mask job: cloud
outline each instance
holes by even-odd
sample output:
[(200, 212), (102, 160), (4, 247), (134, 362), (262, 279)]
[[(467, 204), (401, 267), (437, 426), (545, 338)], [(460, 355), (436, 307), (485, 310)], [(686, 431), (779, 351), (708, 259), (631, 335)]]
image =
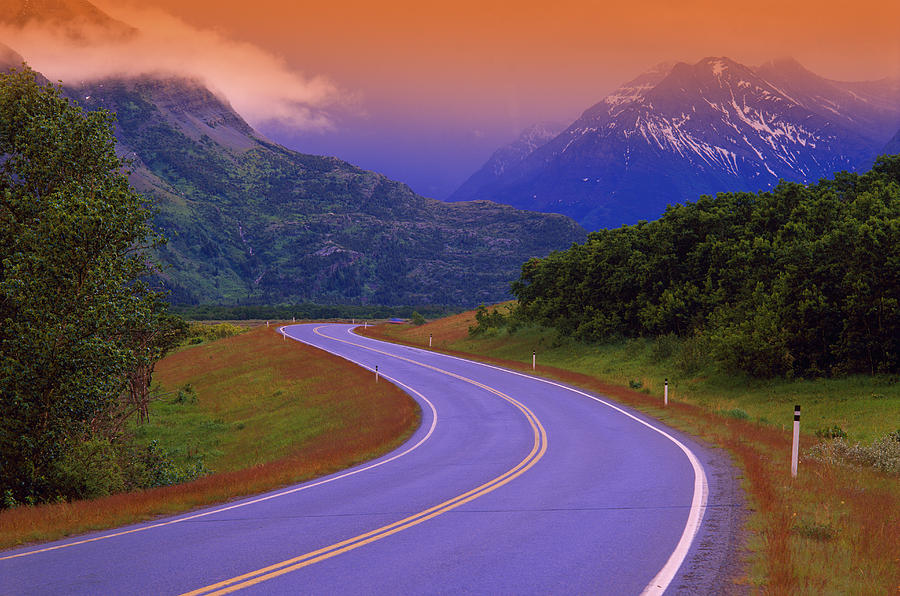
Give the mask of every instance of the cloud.
[(340, 90), (326, 78), (319, 76), (305, 76), (291, 69), (284, 59), (249, 43), (231, 40), (212, 30), (199, 29), (160, 11), (97, 2), (110, 16), (137, 27), (138, 33), (131, 35), (115, 35), (102, 24), (84, 22), (81, 36), (72, 36), (70, 23), (66, 28), (31, 24), (23, 28), (0, 26), (0, 39), (24, 56), (31, 67), (53, 80), (74, 83), (111, 77), (162, 76), (180, 76), (198, 79), (226, 100), (255, 128), (278, 125), (306, 131), (322, 131), (334, 128), (333, 113), (352, 105), (357, 99), (351, 94)]

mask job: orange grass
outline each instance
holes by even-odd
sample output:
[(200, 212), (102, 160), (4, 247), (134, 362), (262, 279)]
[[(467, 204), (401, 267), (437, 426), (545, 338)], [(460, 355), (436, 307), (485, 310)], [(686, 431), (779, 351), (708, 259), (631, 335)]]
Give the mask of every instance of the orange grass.
[[(538, 365), (538, 374), (591, 390), (643, 411), (672, 426), (691, 433), (714, 445), (727, 449), (742, 472), (749, 512), (745, 528), (745, 558), (737, 563), (733, 581), (736, 594), (748, 589), (753, 593), (778, 595), (811, 594), (900, 594), (900, 481), (871, 470), (857, 470), (803, 461), (797, 480), (790, 477), (791, 432), (773, 427), (719, 415), (711, 409), (671, 399), (668, 408), (662, 406), (660, 396), (637, 391), (570, 370)], [(468, 338), (467, 328), (474, 323), (474, 310), (420, 326), (381, 325), (364, 331), (369, 336), (427, 348), (429, 333), (433, 336), (433, 349), (528, 372), (532, 363), (491, 357), (491, 350), (508, 339), (486, 339), (478, 343), (478, 353), (456, 351), (451, 348)], [(814, 443), (813, 437), (801, 435), (801, 451)], [(831, 530), (828, 537), (820, 537), (809, 529)]]
[[(248, 421), (240, 432), (248, 431), (260, 443), (254, 453), (263, 455), (252, 467), (241, 464), (247, 460), (240, 454), (226, 451), (213, 463), (222, 471), (189, 483), (86, 501), (17, 508), (0, 512), (0, 547), (6, 548), (31, 541), (54, 539), (71, 534), (113, 527), (245, 496), (332, 473), (386, 453), (409, 438), (421, 420), (418, 405), (406, 394), (388, 382), (375, 383), (372, 374), (340, 358), (294, 341), (283, 341), (274, 328), (259, 327), (244, 334), (174, 353), (159, 363), (154, 379), (171, 388), (191, 381), (197, 391), (199, 404), (214, 411), (244, 410), (246, 420), (258, 420), (256, 430)], [(269, 450), (265, 445), (265, 424), (271, 424), (271, 416), (288, 417), (308, 407), (320, 407), (332, 415), (326, 419), (313, 421), (317, 424), (299, 443)], [(293, 409), (284, 404), (274, 413), (256, 411), (261, 391), (268, 395), (281, 391), (285, 401), (298, 401), (300, 408)], [(235, 441), (234, 450), (253, 449), (244, 441)]]

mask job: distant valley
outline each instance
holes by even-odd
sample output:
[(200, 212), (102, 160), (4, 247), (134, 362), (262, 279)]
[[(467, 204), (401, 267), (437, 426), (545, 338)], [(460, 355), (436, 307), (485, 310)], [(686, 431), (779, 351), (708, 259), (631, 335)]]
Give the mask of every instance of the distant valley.
[(532, 128), (511, 146), (501, 149), (451, 196), (450, 200), (491, 199), (521, 208), (568, 214), (590, 230), (657, 219), (668, 204), (726, 191), (756, 191), (772, 188), (780, 179), (811, 183), (841, 170), (869, 169), (878, 154), (898, 151), (898, 137), (890, 138), (900, 127), (900, 79), (852, 83), (825, 80), (789, 58), (751, 68), (724, 57), (704, 59), (693, 65), (683, 63), (662, 65), (634, 79), (592, 107), (558, 134), (546, 136), (528, 152), (516, 151), (536, 138)]

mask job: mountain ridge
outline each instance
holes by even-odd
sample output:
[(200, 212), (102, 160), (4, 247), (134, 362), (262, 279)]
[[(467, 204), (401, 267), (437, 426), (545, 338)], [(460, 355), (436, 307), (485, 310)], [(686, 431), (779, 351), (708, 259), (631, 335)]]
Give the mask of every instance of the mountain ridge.
[(505, 299), (522, 262), (582, 240), (586, 232), (565, 216), (531, 213), (484, 201), (449, 204), (415, 195), (407, 186), (334, 158), (301, 154), (272, 143), (253, 130), (228, 104), (194, 80), (141, 78), (132, 80), (106, 80), (65, 89), (87, 109), (108, 109), (119, 114), (115, 130), (121, 155), (132, 160), (132, 183), (158, 203), (157, 225), (172, 237), (160, 254), (168, 269), (163, 275), (176, 303), (219, 302), (283, 303), (308, 301), (398, 305), (427, 303), (469, 306)]
[(568, 214), (591, 230), (659, 217), (667, 204), (721, 191), (756, 191), (772, 187), (781, 179), (810, 182), (840, 170), (868, 166), (888, 139), (884, 132), (900, 126), (900, 86), (890, 81), (875, 83), (839, 83), (819, 77), (792, 60), (776, 61), (754, 69), (724, 57), (708, 57), (694, 64), (662, 64), (627, 83), (587, 110), (561, 133), (499, 174), (486, 180), (482, 169), (478, 186), (469, 179), (451, 199), (488, 198), (523, 208)]

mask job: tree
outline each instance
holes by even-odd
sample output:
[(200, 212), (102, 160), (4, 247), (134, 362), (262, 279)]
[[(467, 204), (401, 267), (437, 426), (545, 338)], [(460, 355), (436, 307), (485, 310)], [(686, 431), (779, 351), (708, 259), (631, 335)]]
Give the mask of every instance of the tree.
[(0, 494), (17, 502), (33, 502), (57, 498), (53, 475), (54, 465), (101, 421), (118, 410), (131, 382), (145, 383), (147, 370), (172, 341), (172, 332), (153, 333), (162, 326), (176, 333), (180, 324), (165, 313), (165, 305), (144, 280), (155, 269), (146, 250), (163, 239), (150, 228), (151, 212), (146, 200), (131, 188), (115, 151), (114, 117), (106, 111), (85, 112), (63, 96), (59, 87), (38, 84), (37, 75), (27, 67), (0, 76)]

